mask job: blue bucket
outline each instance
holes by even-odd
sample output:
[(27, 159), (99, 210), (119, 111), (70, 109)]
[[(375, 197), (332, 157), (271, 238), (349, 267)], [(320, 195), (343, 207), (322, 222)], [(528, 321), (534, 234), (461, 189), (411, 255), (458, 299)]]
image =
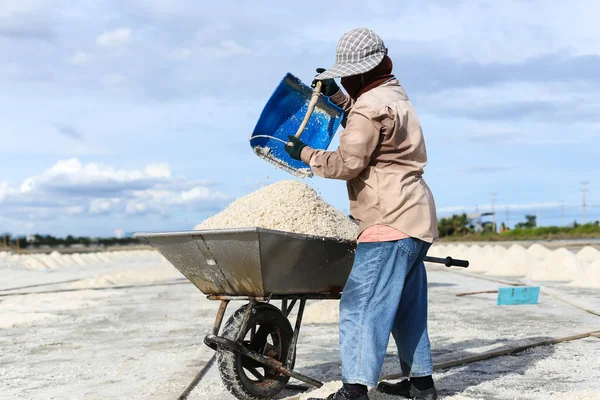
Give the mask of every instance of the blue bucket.
[[(292, 159), (284, 150), (285, 145), (288, 141), (288, 135), (295, 135), (306, 114), (313, 90), (292, 74), (287, 73), (273, 93), (264, 108), (250, 138), (250, 145), (258, 155), (257, 148), (268, 149), (269, 158), (275, 159), (277, 165), (280, 161), (293, 171), (310, 170), (308, 166), (301, 161)], [(309, 120), (307, 125), (299, 139), (312, 148), (326, 150), (334, 136), (343, 118), (343, 110), (330, 101), (328, 97), (321, 95)]]

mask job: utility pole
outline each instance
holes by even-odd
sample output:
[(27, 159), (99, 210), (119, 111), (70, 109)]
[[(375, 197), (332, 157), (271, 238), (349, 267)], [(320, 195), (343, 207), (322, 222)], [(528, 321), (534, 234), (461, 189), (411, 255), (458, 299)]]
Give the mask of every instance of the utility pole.
[(581, 182), (582, 186), (582, 224), (586, 224), (586, 192), (588, 191), (587, 186), (589, 183), (589, 181), (583, 181)]
[(509, 209), (507, 205), (506, 210), (506, 226), (508, 226), (509, 222)]
[(497, 193), (493, 192), (490, 193), (490, 198), (492, 217), (492, 228), (494, 233), (496, 232), (495, 213), (495, 197)]
[(564, 202), (561, 202), (561, 226), (565, 226), (564, 221)]

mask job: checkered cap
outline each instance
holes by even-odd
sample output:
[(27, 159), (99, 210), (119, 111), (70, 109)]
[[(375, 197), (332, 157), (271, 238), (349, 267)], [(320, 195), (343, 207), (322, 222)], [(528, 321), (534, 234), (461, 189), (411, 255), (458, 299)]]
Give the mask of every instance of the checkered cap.
[(359, 28), (345, 33), (340, 39), (336, 51), (336, 63), (324, 72), (316, 76), (316, 79), (321, 80), (331, 78), (347, 77), (364, 73), (374, 69), (383, 59), (387, 52), (387, 50), (382, 39), (372, 30), (365, 28)]

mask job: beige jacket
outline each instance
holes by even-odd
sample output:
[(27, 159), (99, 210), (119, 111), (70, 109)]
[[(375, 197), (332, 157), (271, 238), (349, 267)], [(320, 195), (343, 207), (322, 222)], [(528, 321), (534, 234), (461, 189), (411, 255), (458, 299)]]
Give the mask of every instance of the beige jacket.
[(388, 225), (410, 236), (431, 243), (438, 238), (436, 210), (432, 193), (422, 177), (427, 160), (426, 149), (420, 122), (414, 109), (398, 80), (394, 79), (361, 95), (355, 102), (340, 91), (330, 98), (346, 111), (346, 117), (342, 124), (345, 128), (340, 135), (340, 147), (333, 152), (313, 149), (307, 146), (301, 153), (302, 160), (310, 166), (316, 175), (326, 178), (346, 180), (350, 203), (350, 212), (359, 223), (361, 232), (371, 226), (379, 224)]

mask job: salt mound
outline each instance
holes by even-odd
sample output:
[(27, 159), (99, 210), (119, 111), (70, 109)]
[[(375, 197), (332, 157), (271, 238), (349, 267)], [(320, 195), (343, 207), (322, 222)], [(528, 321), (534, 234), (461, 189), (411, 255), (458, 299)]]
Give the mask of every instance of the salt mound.
[(76, 262), (75, 262), (70, 254), (62, 254), (60, 258), (60, 263), (64, 266), (71, 266), (76, 265)]
[(76, 253), (71, 255), (71, 259), (73, 262), (74, 263), (78, 265), (84, 265), (88, 264), (81, 254), (80, 253)]
[(538, 265), (538, 259), (527, 252), (525, 248), (519, 245), (512, 245), (504, 253), (503, 257), (496, 259), (492, 270), (488, 271), (489, 274), (505, 276), (517, 276), (522, 277), (527, 276), (529, 269)]
[(106, 263), (110, 263), (111, 261), (110, 256), (106, 253), (98, 253), (97, 256), (101, 262)]
[(492, 261), (488, 255), (488, 248), (475, 245), (469, 248), (466, 252), (465, 257), (469, 262), (469, 268), (466, 270), (469, 272), (487, 272), (489, 269)]
[(528, 279), (543, 281), (572, 281), (577, 278), (578, 273), (581, 269), (581, 263), (575, 254), (564, 248), (559, 248), (551, 253), (544, 261), (544, 267), (528, 271)]
[(593, 247), (589, 246), (586, 246), (580, 250), (577, 254), (578, 258), (582, 260), (589, 261), (593, 261), (600, 260), (600, 251)]
[(446, 251), (446, 246), (441, 244), (435, 244), (430, 247), (430, 248), (427, 255), (433, 257), (444, 257), (443, 255)]
[(21, 262), (25, 267), (29, 269), (40, 270), (46, 270), (47, 266), (41, 262), (35, 259), (34, 257), (29, 256), (27, 257), (23, 257), (22, 261)]
[(339, 301), (327, 300), (323, 300), (321, 301), (317, 301), (309, 305), (305, 310), (303, 318), (304, 323), (339, 323)]
[(544, 246), (537, 243), (535, 243), (529, 247), (527, 251), (536, 257), (539, 258), (545, 259), (549, 257), (552, 252), (552, 251)]
[(578, 272), (578, 276), (573, 282), (569, 284), (570, 286), (588, 288), (600, 288), (600, 259), (599, 259), (592, 263), (583, 261)]
[(193, 229), (199, 230), (256, 227), (317, 236), (349, 240), (357, 240), (358, 226), (344, 214), (323, 200), (309, 185), (296, 181), (285, 180), (269, 185), (238, 199), (232, 203), (220, 213), (207, 219)]
[(56, 261), (56, 260), (48, 255), (44, 254), (41, 254), (34, 256), (37, 260), (44, 264), (49, 268), (51, 269), (55, 269), (60, 266)]
[(464, 258), (466, 254), (469, 247), (461, 243), (452, 249), (453, 254), (449, 255), (455, 258)]

